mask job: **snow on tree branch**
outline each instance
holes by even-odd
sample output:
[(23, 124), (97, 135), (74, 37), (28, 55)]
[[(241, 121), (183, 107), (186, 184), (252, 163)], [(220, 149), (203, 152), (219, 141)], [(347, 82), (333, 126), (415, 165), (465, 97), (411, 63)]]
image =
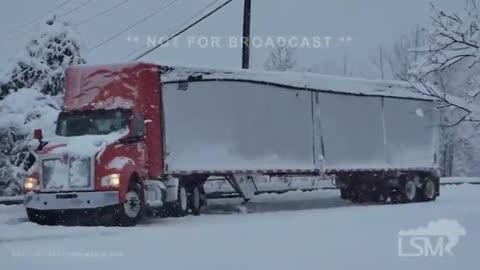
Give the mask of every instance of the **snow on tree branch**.
[(6, 196), (19, 194), (21, 190), (21, 182), (27, 170), (34, 161), (26, 146), (28, 141), (31, 140), (33, 130), (41, 127), (48, 136), (53, 134), (55, 121), (60, 108), (62, 98), (64, 74), (69, 65), (86, 63), (80, 54), (81, 46), (80, 37), (68, 23), (59, 21), (55, 17), (41, 24), (39, 30), (25, 48), (4, 70), (5, 74), (0, 74), (0, 126), (0, 196)]
[(56, 17), (52, 17), (40, 26), (39, 31), (27, 45), (23, 51), (13, 60), (11, 66), (6, 69), (2, 79), (0, 81), (1, 92), (0, 93), (0, 99), (13, 90), (24, 88), (33, 88), (38, 89), (47, 94), (54, 95), (63, 93), (63, 80), (64, 72), (69, 65), (74, 64), (82, 64), (86, 62), (81, 56), (80, 52), (81, 48), (81, 39), (79, 35), (69, 23), (59, 21)]
[(274, 48), (272, 49), (268, 58), (265, 64), (265, 69), (269, 71), (284, 71), (291, 70), (296, 66), (295, 53), (296, 52), (295, 48), (286, 45), (280, 44), (276, 44)]
[[(444, 103), (443, 107), (449, 107), (461, 110), (463, 115), (454, 125), (466, 121), (480, 121), (480, 107), (476, 99), (480, 94), (480, 69), (478, 64), (480, 60), (480, 12), (474, 0), (466, 0), (466, 5), (463, 11), (459, 14), (452, 14), (439, 10), (432, 4), (432, 27), (427, 30), (428, 40), (427, 45), (415, 50), (420, 56), (409, 72), (408, 79), (417, 91), (425, 95), (437, 98)], [(462, 82), (455, 85), (460, 89), (455, 93), (459, 95), (454, 96), (439, 87), (440, 82), (438, 78), (445, 72), (455, 70), (455, 80)]]

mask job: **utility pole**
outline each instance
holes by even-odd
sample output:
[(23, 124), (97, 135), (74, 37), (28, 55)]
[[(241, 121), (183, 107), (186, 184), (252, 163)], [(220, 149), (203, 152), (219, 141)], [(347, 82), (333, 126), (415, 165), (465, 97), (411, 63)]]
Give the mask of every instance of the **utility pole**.
[(244, 0), (244, 8), (243, 25), (242, 54), (242, 68), (245, 69), (249, 69), (250, 67), (250, 57), (251, 37), (251, 33), (250, 29), (251, 23), (251, 0)]

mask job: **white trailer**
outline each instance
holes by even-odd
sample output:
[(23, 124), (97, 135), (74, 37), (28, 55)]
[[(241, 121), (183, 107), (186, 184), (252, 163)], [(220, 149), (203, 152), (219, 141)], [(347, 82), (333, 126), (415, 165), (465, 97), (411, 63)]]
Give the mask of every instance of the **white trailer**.
[(389, 197), (392, 202), (405, 202), (433, 200), (439, 195), (439, 178), (436, 159), (439, 119), (434, 100), (415, 92), (407, 83), (399, 82), (365, 80), (299, 73), (277, 73), (250, 71), (235, 71), (161, 66), (166, 154), (166, 174), (181, 177), (201, 176), (205, 177), (218, 176), (225, 177), (246, 200), (256, 191), (255, 178), (263, 176), (287, 176), (304, 177), (334, 175), (342, 197), (356, 202), (373, 201), (385, 202)]

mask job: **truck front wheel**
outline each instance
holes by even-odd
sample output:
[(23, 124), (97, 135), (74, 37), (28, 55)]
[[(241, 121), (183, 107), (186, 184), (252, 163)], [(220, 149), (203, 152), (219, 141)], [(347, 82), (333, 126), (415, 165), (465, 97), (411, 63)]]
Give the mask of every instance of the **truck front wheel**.
[(142, 194), (142, 189), (140, 185), (136, 182), (132, 182), (129, 186), (124, 203), (120, 205), (120, 213), (119, 225), (128, 226), (132, 226), (136, 225), (141, 218), (144, 208), (144, 202)]

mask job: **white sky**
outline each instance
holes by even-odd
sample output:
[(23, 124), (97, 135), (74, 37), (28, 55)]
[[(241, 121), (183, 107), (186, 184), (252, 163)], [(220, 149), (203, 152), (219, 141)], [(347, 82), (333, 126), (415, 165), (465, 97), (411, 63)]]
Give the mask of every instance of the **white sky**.
[[(342, 65), (344, 56), (348, 55), (349, 62), (354, 66), (353, 76), (364, 75), (368, 66), (369, 56), (375, 53), (380, 45), (387, 48), (401, 35), (418, 26), (429, 26), (430, 0), (253, 0), (252, 35), (261, 38), (264, 42), (268, 36), (306, 37), (311, 43), (314, 37), (333, 37), (329, 48), (325, 47), (298, 50), (299, 65), (306, 67), (314, 65)], [(143, 51), (147, 41), (147, 36), (160, 37), (170, 32), (178, 25), (214, 0), (180, 0), (164, 11), (96, 50), (88, 51), (88, 49), (120, 31), (173, 0), (130, 0), (125, 5), (112, 11), (105, 15), (78, 27), (85, 40), (85, 53), (90, 63), (108, 63), (129, 60), (126, 56), (137, 49)], [(176, 47), (170, 46), (158, 50), (144, 59), (169, 64), (236, 68), (240, 66), (241, 49), (227, 47), (229, 36), (241, 36), (243, 4), (243, 0), (234, 0), (230, 5), (185, 34)], [(35, 31), (21, 38), (11, 39), (17, 35), (30, 30), (33, 26), (18, 28), (62, 3), (66, 0), (3, 0), (0, 9), (0, 63), (4, 63), (10, 57), (14, 56), (16, 51), (22, 48)], [(63, 18), (75, 23), (85, 19), (125, 0), (95, 0)], [(196, 43), (189, 45), (189, 37), (220, 37), (220, 48), (202, 48)], [(252, 63), (254, 68), (262, 68), (269, 50), (259, 48), (252, 51)], [(436, 5), (447, 10), (455, 11), (463, 7), (463, 0), (432, 0)], [(73, 0), (68, 4), (56, 11), (60, 15), (89, 0)], [(128, 41), (128, 37), (139, 37), (139, 43)], [(352, 41), (340, 42), (341, 37), (350, 37)], [(13, 34), (5, 35), (13, 30)]]

